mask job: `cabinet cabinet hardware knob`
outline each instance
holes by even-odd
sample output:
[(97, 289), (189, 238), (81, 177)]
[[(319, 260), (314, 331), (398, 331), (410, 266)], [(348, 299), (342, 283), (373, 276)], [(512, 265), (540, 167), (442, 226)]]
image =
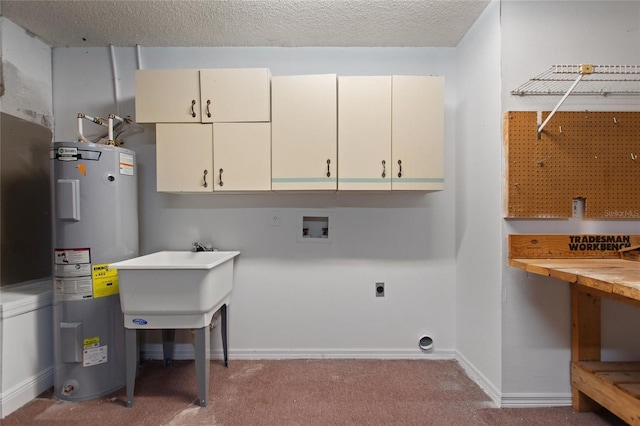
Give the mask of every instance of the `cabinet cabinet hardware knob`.
[(382, 165), (382, 172), (381, 177), (384, 178), (386, 177), (386, 161), (384, 160), (383, 159), (381, 163)]
[(401, 160), (397, 160), (399, 161), (397, 162), (399, 167), (398, 176), (398, 178), (401, 178), (402, 176), (402, 164)]
[(211, 117), (211, 113), (209, 107), (211, 103), (211, 100), (207, 100), (206, 107), (206, 111), (208, 119), (209, 118)]
[(205, 169), (203, 172), (203, 187), (206, 188), (208, 187), (208, 183), (207, 183), (206, 179), (208, 172), (209, 171)]
[(331, 163), (330, 159), (327, 159), (327, 171), (326, 176), (329, 177), (331, 176), (330, 169), (330, 163)]
[(221, 167), (219, 170), (219, 186), (223, 187), (223, 183), (222, 176), (223, 170)]
[(195, 109), (196, 101), (194, 100), (192, 100), (191, 107), (191, 114), (195, 119), (196, 115)]

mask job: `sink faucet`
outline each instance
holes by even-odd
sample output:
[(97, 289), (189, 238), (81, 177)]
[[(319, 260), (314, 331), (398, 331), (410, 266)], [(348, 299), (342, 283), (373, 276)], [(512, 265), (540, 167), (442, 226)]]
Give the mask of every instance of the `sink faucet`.
[(208, 247), (203, 244), (198, 242), (194, 242), (192, 247), (192, 251), (194, 252), (213, 251), (214, 251), (214, 248), (212, 247)]

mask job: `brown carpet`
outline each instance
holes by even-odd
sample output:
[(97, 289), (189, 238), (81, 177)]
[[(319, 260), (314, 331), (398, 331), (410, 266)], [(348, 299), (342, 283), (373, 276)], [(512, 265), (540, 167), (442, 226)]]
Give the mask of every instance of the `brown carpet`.
[(78, 403), (61, 402), (53, 399), (51, 390), (2, 420), (2, 426), (23, 425), (296, 425), (612, 425), (624, 425), (622, 421), (606, 411), (594, 413), (576, 413), (570, 407), (546, 408), (498, 409), (478, 386), (470, 380), (456, 361), (388, 360), (313, 360), (251, 361), (231, 360), (227, 369), (218, 361), (212, 361), (208, 407), (196, 407), (197, 391), (194, 362), (190, 361), (175, 361), (171, 367), (165, 368), (160, 361), (145, 361), (136, 382), (133, 408), (126, 408), (125, 388), (104, 398)]

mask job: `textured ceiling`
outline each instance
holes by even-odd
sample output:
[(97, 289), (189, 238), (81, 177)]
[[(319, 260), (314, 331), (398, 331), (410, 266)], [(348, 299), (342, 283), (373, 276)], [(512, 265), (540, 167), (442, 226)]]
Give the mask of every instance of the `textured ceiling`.
[(119, 46), (246, 46), (321, 46), (332, 47), (361, 46), (454, 47), (488, 4), (490, 0), (294, 0), (265, 0), (243, 1), (238, 0), (180, 1), (136, 0), (132, 1), (86, 0), (63, 1), (1, 0), (1, 14), (39, 37), (51, 46), (81, 47), (114, 45)]

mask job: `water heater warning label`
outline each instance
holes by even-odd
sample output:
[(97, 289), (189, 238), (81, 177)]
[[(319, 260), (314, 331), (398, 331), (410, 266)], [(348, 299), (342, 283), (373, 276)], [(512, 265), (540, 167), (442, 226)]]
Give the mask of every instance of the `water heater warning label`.
[(56, 300), (61, 301), (80, 300), (93, 299), (93, 290), (90, 248), (73, 248), (71, 249), (55, 249), (54, 259), (55, 265), (55, 276), (54, 285)]
[(55, 249), (55, 265), (61, 265), (86, 264), (90, 263), (90, 248), (78, 248), (76, 249)]
[(107, 345), (103, 346), (86, 348), (83, 351), (83, 367), (85, 367), (102, 364), (107, 362), (107, 356), (108, 352), (107, 349)]
[(56, 300), (61, 301), (82, 300), (93, 299), (92, 282), (91, 278), (85, 277), (81, 277), (77, 279), (65, 278), (56, 278), (54, 281), (54, 285)]
[(120, 174), (124, 175), (128, 175), (132, 176), (134, 173), (134, 166), (133, 155), (124, 153), (120, 153), (119, 166)]

